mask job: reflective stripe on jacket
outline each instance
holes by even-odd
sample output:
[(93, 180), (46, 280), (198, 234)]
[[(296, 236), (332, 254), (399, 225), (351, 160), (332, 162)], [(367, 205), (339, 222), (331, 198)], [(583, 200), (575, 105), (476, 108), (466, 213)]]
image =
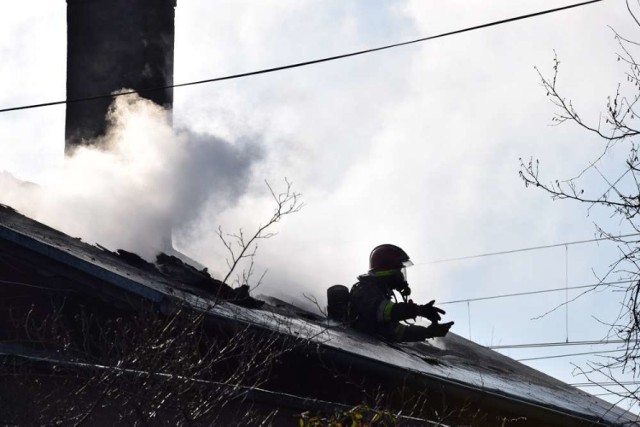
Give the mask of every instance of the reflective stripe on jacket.
[(406, 326), (396, 321), (391, 321), (391, 314), (394, 304), (391, 300), (393, 295), (392, 290), (385, 285), (383, 280), (373, 276), (366, 275), (358, 276), (359, 282), (352, 287), (350, 294), (350, 317), (351, 323), (355, 328), (367, 333), (375, 335), (379, 335), (388, 340), (398, 341), (402, 339)]

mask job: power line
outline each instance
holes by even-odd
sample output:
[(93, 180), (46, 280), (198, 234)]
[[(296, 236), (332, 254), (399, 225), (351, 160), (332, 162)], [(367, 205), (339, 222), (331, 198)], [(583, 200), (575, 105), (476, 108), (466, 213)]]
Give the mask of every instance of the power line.
[(547, 289), (543, 290), (522, 292), (518, 293), (502, 294), (484, 297), (473, 298), (439, 302), (438, 305), (442, 305), (460, 303), (465, 303), (477, 301), (488, 300), (511, 297), (532, 295), (545, 293), (556, 292), (575, 289), (596, 288), (600, 286), (608, 286), (617, 284), (630, 283), (636, 282), (638, 280), (621, 280), (623, 281), (603, 282), (594, 284), (569, 287)]
[(486, 346), (486, 348), (494, 350), (505, 349), (536, 348), (547, 347), (577, 346), (588, 345), (599, 345), (618, 344), (622, 344), (626, 342), (625, 340), (595, 340), (591, 341), (581, 341), (559, 342), (536, 343), (520, 344), (501, 345), (491, 346)]
[(420, 265), (433, 264), (456, 261), (492, 256), (509, 254), (521, 252), (545, 249), (573, 245), (596, 242), (606, 240), (619, 239), (628, 237), (639, 236), (640, 233), (634, 233), (630, 234), (597, 238), (588, 240), (584, 240), (568, 242), (524, 248), (509, 250), (466, 256), (452, 258), (448, 258), (431, 261), (420, 263), (415, 263), (415, 265)]
[(408, 41), (329, 57), (249, 72), (172, 85), (126, 91), (104, 95), (100, 95), (35, 104), (0, 109), (0, 113), (21, 110), (88, 101), (110, 98), (138, 93), (144, 93), (189, 86), (235, 79), (280, 71), (312, 65), (366, 54), (427, 41), (499, 25), (535, 17), (583, 6), (603, 1), (604, 0), (591, 0), (584, 2), (523, 15), (474, 26)]
[(520, 359), (516, 359), (516, 361), (521, 362), (526, 361), (541, 360), (557, 358), (570, 357), (574, 356), (599, 354), (619, 352), (624, 350), (622, 349), (617, 350), (598, 351), (584, 352), (578, 353), (564, 354), (549, 356), (536, 357)]
[(61, 289), (50, 287), (39, 286), (37, 285), (20, 282), (1, 280), (0, 281), (1, 284), (12, 285), (26, 287), (50, 291), (54, 290), (57, 291), (68, 292), (72, 292), (72, 290), (70, 289)]
[(640, 385), (640, 382), (630, 381), (622, 381), (618, 382), (612, 381), (613, 382), (590, 383), (591, 382), (581, 383), (571, 383), (567, 385), (577, 387), (595, 387), (618, 386)]

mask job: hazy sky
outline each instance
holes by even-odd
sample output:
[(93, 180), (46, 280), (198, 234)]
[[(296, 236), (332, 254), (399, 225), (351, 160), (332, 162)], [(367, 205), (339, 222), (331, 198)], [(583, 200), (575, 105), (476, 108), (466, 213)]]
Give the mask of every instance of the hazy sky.
[[(325, 288), (336, 283), (351, 285), (367, 268), (368, 254), (375, 245), (387, 242), (401, 245), (417, 264), (409, 272), (416, 301), (455, 300), (565, 286), (565, 247), (444, 264), (425, 264), (431, 260), (592, 238), (596, 221), (615, 234), (620, 227), (605, 214), (569, 202), (553, 201), (537, 189), (526, 189), (518, 176), (520, 158), (538, 157), (548, 179), (573, 177), (602, 150), (602, 143), (575, 126), (549, 127), (555, 109), (546, 96), (534, 67), (550, 76), (555, 52), (560, 60), (559, 86), (587, 119), (596, 120), (626, 69), (614, 56), (617, 48), (610, 26), (632, 38), (638, 34), (622, 0), (612, 0), (581, 8), (360, 57), (246, 79), (175, 89), (174, 133), (159, 124), (160, 140), (179, 142), (188, 155), (165, 154), (167, 186), (144, 188), (158, 200), (167, 192), (175, 205), (167, 211), (181, 216), (175, 245), (220, 275), (225, 271), (224, 252), (215, 234), (216, 228), (253, 230), (269, 216), (273, 207), (264, 180), (279, 188), (286, 176), (303, 195), (305, 209), (277, 225), (278, 235), (260, 244), (257, 267), (270, 269), (259, 291), (302, 300), (302, 293), (315, 295), (323, 304)], [(176, 15), (175, 82), (179, 83), (277, 66), (413, 39), (570, 3), (554, 1), (385, 1), (243, 1), (179, 0)], [(65, 98), (66, 4), (63, 0), (29, 0), (12, 3), (0, 17), (0, 108)], [(64, 106), (0, 114), (0, 170), (53, 189), (65, 181), (74, 191), (64, 197), (84, 197), (91, 186), (76, 174), (63, 179)], [(540, 320), (530, 320), (564, 301), (564, 292), (472, 303), (462, 304), (446, 306), (448, 319), (457, 321), (452, 331), (485, 345), (564, 341), (566, 337), (564, 308)], [(607, 321), (615, 320), (620, 294), (606, 292), (584, 296), (569, 307), (569, 340), (601, 339), (608, 329), (591, 316)], [(609, 242), (569, 247), (569, 286), (591, 284), (617, 255)], [(534, 367), (569, 382), (584, 382), (571, 374), (574, 364), (588, 359), (575, 357), (528, 362)], [(597, 350), (601, 347), (567, 347), (507, 351), (512, 358), (521, 358)], [(90, 227), (106, 227), (105, 222), (84, 220), (60, 227), (91, 241)], [(121, 228), (123, 218), (145, 208), (134, 204), (110, 216), (109, 230)], [(98, 190), (87, 197), (107, 212), (114, 200)], [(604, 158), (601, 167), (614, 175), (622, 156), (613, 154)], [(49, 204), (35, 216), (45, 221), (59, 193), (51, 189)], [(597, 190), (603, 183), (588, 174), (585, 184)], [(124, 242), (139, 239), (108, 233)]]

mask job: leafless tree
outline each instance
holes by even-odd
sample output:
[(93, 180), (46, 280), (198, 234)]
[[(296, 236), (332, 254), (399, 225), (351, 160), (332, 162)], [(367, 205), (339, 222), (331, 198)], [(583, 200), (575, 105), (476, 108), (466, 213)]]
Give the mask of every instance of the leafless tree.
[(152, 303), (144, 301), (134, 310), (121, 311), (95, 305), (86, 306), (59, 299), (41, 316), (35, 316), (36, 306), (15, 315), (16, 342), (31, 343), (12, 363), (4, 362), (0, 368), (1, 377), (12, 384), (12, 394), (22, 390), (34, 404), (15, 416), (19, 424), (38, 425), (93, 425), (100, 420), (127, 425), (207, 425), (224, 420), (243, 423), (268, 420), (270, 413), (252, 413), (250, 404), (239, 404), (236, 411), (229, 409), (243, 400), (245, 394), (261, 385), (268, 379), (271, 366), (298, 344), (280, 334), (257, 331), (247, 326), (221, 332), (206, 326), (206, 314), (183, 306), (170, 315), (163, 314)]
[[(617, 373), (631, 373), (635, 379), (640, 375), (638, 363), (640, 356), (640, 162), (638, 154), (640, 127), (638, 112), (640, 96), (640, 64), (635, 59), (639, 43), (612, 30), (618, 45), (617, 61), (628, 65), (625, 75), (625, 82), (618, 84), (613, 95), (607, 98), (605, 109), (597, 120), (589, 121), (583, 117), (571, 100), (561, 94), (558, 83), (560, 61), (554, 56), (552, 74), (548, 77), (538, 70), (542, 86), (550, 100), (557, 108), (551, 124), (558, 125), (569, 123), (576, 124), (589, 133), (602, 139), (603, 147), (599, 155), (572, 179), (547, 181), (541, 177), (539, 160), (521, 161), (520, 176), (526, 185), (541, 189), (557, 200), (571, 200), (585, 204), (590, 212), (594, 209), (601, 209), (611, 217), (618, 220), (618, 227), (626, 233), (614, 232), (604, 226), (596, 225), (597, 234), (616, 243), (619, 250), (619, 256), (614, 259), (606, 272), (597, 277), (602, 285), (614, 278), (625, 281), (629, 286), (624, 286), (620, 312), (611, 324), (607, 338), (619, 338), (624, 344), (624, 353), (619, 357), (608, 358), (607, 362), (590, 363), (588, 367), (580, 367), (579, 371), (587, 376), (595, 374), (602, 375), (621, 386), (612, 390), (622, 398), (628, 398), (640, 403), (640, 389), (638, 385), (627, 385), (615, 380)], [(614, 174), (601, 166), (606, 155), (622, 153), (624, 160)], [(627, 0), (626, 5), (632, 19), (640, 30), (638, 15), (640, 1), (635, 0), (633, 5)], [(594, 189), (585, 182), (590, 174), (602, 179), (604, 191)]]
[[(268, 182), (265, 182), (275, 203), (275, 207), (271, 217), (263, 224), (259, 225), (253, 234), (248, 235), (241, 229), (236, 233), (224, 233), (221, 226), (217, 229), (217, 234), (226, 249), (229, 256), (227, 260), (228, 271), (223, 280), (225, 284), (235, 272), (236, 276), (230, 284), (240, 286), (248, 286), (254, 272), (254, 261), (257, 253), (259, 241), (273, 237), (276, 233), (270, 231), (273, 226), (286, 216), (300, 211), (304, 205), (301, 200), (301, 194), (293, 191), (292, 183), (285, 178), (286, 188), (281, 192), (277, 193)], [(258, 287), (266, 273), (266, 269), (257, 281), (254, 287)], [(241, 273), (237, 272), (239, 266), (244, 262), (248, 264)]]

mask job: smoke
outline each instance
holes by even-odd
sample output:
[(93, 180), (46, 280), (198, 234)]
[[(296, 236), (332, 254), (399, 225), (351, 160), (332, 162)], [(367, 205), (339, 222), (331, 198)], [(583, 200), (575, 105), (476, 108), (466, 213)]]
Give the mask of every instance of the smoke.
[(64, 168), (52, 179), (41, 186), (23, 185), (5, 173), (0, 176), (0, 201), (12, 206), (27, 215), (71, 235), (92, 243), (97, 242), (112, 249), (123, 248), (149, 258), (170, 246), (171, 230), (188, 230), (191, 224), (201, 216), (206, 206), (207, 216), (234, 204), (244, 192), (250, 180), (253, 165), (264, 156), (256, 139), (246, 138), (230, 142), (208, 134), (172, 129), (170, 113), (153, 103), (136, 95), (116, 97), (107, 117), (109, 125), (106, 135), (90, 145), (80, 147), (65, 161)]

